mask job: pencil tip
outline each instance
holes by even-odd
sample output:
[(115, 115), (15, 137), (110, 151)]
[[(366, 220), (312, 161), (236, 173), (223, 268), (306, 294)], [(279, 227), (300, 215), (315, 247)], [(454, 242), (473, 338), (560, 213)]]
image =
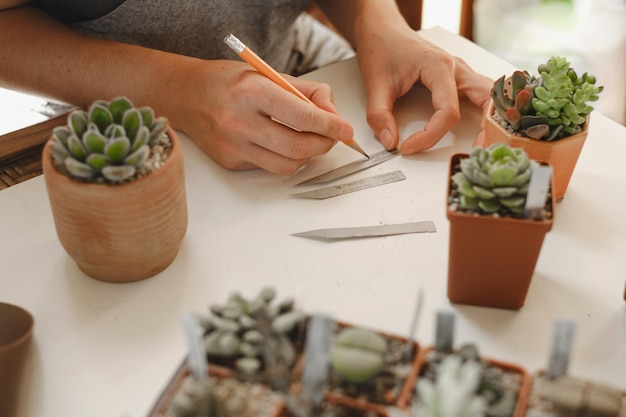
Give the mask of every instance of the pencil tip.
[(355, 140), (352, 140), (349, 144), (350, 147), (363, 155), (369, 159), (370, 159), (369, 155), (365, 152)]

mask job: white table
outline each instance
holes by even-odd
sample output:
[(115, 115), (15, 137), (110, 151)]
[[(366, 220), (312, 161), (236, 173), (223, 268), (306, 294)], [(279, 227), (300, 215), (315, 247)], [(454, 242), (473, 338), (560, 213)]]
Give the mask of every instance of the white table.
[[(253, 297), (265, 285), (275, 286), (282, 297), (293, 296), (306, 312), (326, 312), (346, 321), (401, 334), (407, 333), (418, 287), (427, 295), (417, 335), (423, 346), (433, 343), (435, 314), (440, 308), (457, 312), (456, 343), (475, 341), (486, 356), (518, 363), (533, 372), (547, 365), (553, 320), (561, 317), (578, 322), (570, 373), (626, 388), (626, 307), (622, 296), (626, 277), (626, 170), (626, 129), (598, 113), (593, 113), (589, 136), (563, 203), (558, 204), (555, 225), (546, 238), (525, 306), (519, 312), (453, 305), (446, 298), (448, 223), (445, 216), (446, 171), (451, 153), (469, 150), (479, 127), (480, 112), (465, 102), (462, 122), (431, 151), (408, 157), (399, 157), (356, 175), (350, 179), (401, 169), (407, 180), (322, 201), (288, 198), (296, 183), (326, 163), (335, 163), (331, 154), (289, 179), (258, 171), (231, 172), (221, 168), (184, 137), (190, 226), (178, 257), (168, 269), (152, 279), (126, 285), (102, 283), (84, 276), (66, 255), (56, 236), (42, 176), (0, 191), (0, 300), (24, 306), (36, 319), (34, 340), (25, 378), (21, 417), (144, 417), (187, 351), (178, 318), (188, 311), (205, 311), (209, 303), (222, 302), (234, 290)], [(340, 112), (354, 124), (359, 142), (369, 151), (381, 148), (366, 124), (363, 90), (354, 61), (344, 61), (307, 76), (332, 84)], [(336, 242), (323, 242), (290, 236), (291, 233), (320, 228), (420, 221), (434, 220), (438, 232)], [(436, 27), (421, 34), (493, 78), (512, 71), (511, 66), (460, 37)], [(423, 126), (431, 111), (428, 91), (417, 87), (396, 106), (403, 136)]]

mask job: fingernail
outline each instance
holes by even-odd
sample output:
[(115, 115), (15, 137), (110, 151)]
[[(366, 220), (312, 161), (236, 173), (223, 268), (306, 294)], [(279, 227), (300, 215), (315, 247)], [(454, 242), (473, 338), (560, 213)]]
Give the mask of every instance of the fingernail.
[(389, 129), (383, 129), (378, 135), (378, 137), (381, 142), (386, 149), (390, 149), (393, 145), (394, 140), (392, 135)]

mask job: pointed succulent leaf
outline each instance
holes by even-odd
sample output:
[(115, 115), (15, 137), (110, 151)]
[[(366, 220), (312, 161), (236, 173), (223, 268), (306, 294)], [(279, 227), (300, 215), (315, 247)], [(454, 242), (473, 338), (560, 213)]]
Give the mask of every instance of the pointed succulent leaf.
[(471, 182), (467, 178), (462, 172), (458, 172), (452, 176), (452, 180), (454, 181), (458, 188), (459, 192), (463, 195), (470, 197), (476, 197), (477, 195), (473, 188)]
[(136, 151), (141, 147), (148, 144), (149, 142), (150, 133), (149, 129), (145, 126), (141, 126), (132, 144), (130, 151), (131, 153)]
[(493, 213), (499, 210), (501, 206), (499, 202), (499, 200), (494, 198), (495, 199), (484, 200), (486, 199), (479, 200), (478, 205), (480, 209), (487, 213)]
[(130, 109), (125, 112), (123, 116), (122, 123), (126, 133), (127, 137), (132, 141), (134, 140), (140, 127), (143, 125), (142, 117), (140, 111), (137, 109)]
[(69, 137), (71, 136), (72, 132), (65, 126), (58, 126), (53, 129), (53, 135), (59, 143), (60, 142), (63, 146), (67, 146)]
[(63, 144), (56, 140), (54, 140), (50, 142), (50, 148), (52, 155), (52, 156), (57, 163), (59, 163), (63, 161), (69, 156), (69, 152), (68, 150)]
[(476, 192), (477, 197), (482, 200), (486, 200), (495, 198), (496, 196), (491, 190), (475, 185), (473, 186), (475, 192)]
[(121, 124), (110, 124), (112, 125), (108, 126), (104, 133), (106, 137), (111, 139), (121, 137), (126, 135), (124, 128)]
[(99, 173), (102, 169), (104, 167), (110, 163), (110, 159), (105, 155), (101, 153), (91, 153), (86, 159), (86, 163)]
[(82, 142), (76, 136), (72, 135), (68, 140), (68, 148), (72, 157), (80, 161), (84, 161), (87, 155), (87, 152)]
[(135, 174), (136, 170), (135, 166), (125, 165), (108, 165), (102, 168), (102, 175), (110, 181), (119, 182), (123, 181), (131, 177)]
[(509, 208), (521, 208), (524, 206), (525, 202), (525, 198), (520, 196), (510, 196), (512, 197), (505, 198), (501, 198), (500, 201), (501, 204)]
[(509, 197), (516, 193), (519, 189), (516, 187), (500, 187), (496, 188), (493, 188), (492, 191), (495, 196), (501, 199), (505, 197)]
[(108, 126), (112, 123), (113, 117), (106, 104), (93, 103), (89, 110), (89, 121), (95, 124), (100, 132), (104, 132)]
[(476, 197), (474, 198), (463, 195), (461, 197), (460, 203), (461, 201), (461, 206), (469, 210), (474, 210), (478, 209), (478, 205), (479, 199)]
[(492, 169), (491, 169), (489, 173), (493, 186), (496, 187), (506, 186), (510, 184), (517, 175), (518, 171), (515, 167), (511, 166), (498, 166)]
[(520, 187), (529, 182), (532, 174), (532, 169), (529, 167), (520, 173), (512, 180), (510, 184), (516, 187)]
[(145, 107), (139, 108), (142, 117), (143, 125), (149, 128), (151, 128), (154, 122), (155, 116), (154, 112), (152, 108), (147, 106)]
[(143, 164), (148, 158), (150, 154), (150, 149), (148, 145), (144, 145), (134, 152), (127, 156), (124, 160), (124, 165), (132, 165), (137, 167)]
[(89, 122), (88, 117), (86, 112), (78, 110), (71, 113), (68, 118), (68, 125), (70, 129), (77, 137), (81, 137), (87, 129)]
[(82, 141), (88, 153), (103, 153), (106, 145), (106, 140), (104, 136), (97, 131), (89, 130), (83, 135)]
[(167, 127), (168, 123), (167, 119), (163, 117), (158, 117), (154, 122), (151, 128), (150, 138), (149, 142), (151, 146), (154, 144), (165, 134)]
[(110, 159), (113, 164), (118, 163), (124, 160), (129, 151), (131, 146), (130, 141), (127, 137), (123, 136), (111, 140), (107, 145), (105, 149), (105, 153)]
[(74, 176), (79, 178), (88, 179), (92, 178), (97, 172), (90, 166), (85, 163), (79, 161), (68, 156), (64, 161), (65, 166), (70, 173)]
[(125, 97), (119, 97), (114, 99), (110, 102), (108, 106), (113, 118), (114, 123), (118, 124), (122, 124), (123, 116), (126, 111), (133, 108), (133, 104)]

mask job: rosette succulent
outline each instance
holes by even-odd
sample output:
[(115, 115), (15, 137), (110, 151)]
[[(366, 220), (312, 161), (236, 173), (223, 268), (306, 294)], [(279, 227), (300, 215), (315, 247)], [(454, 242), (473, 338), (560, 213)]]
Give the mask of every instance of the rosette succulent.
[(496, 143), (486, 149), (478, 147), (473, 148), (468, 158), (462, 159), (460, 163), (460, 171), (452, 176), (452, 180), (456, 184), (461, 195), (460, 204), (464, 209), (486, 213), (493, 213), (503, 209), (511, 213), (518, 214), (523, 213), (533, 166), (536, 162), (530, 161), (524, 150), (520, 148), (514, 148), (502, 143)]
[(578, 132), (586, 120), (586, 116), (594, 109), (589, 103), (598, 100), (600, 94), (603, 90), (603, 86), (596, 86), (596, 78), (586, 73), (579, 77), (575, 70), (570, 67), (570, 63), (565, 57), (552, 57), (544, 64), (538, 66), (539, 77), (531, 75), (526, 71), (517, 71), (507, 78), (503, 76), (494, 83), (491, 94), (497, 115), (508, 122), (510, 130), (531, 138), (549, 141), (560, 139)]
[(120, 97), (109, 101), (96, 101), (89, 107), (88, 111), (76, 110), (70, 113), (67, 126), (61, 126), (54, 129), (51, 144), (51, 151), (56, 164), (63, 165), (71, 177), (91, 181), (101, 176), (110, 182), (121, 182), (134, 176), (139, 168), (146, 162), (150, 154), (151, 148), (165, 133), (168, 121), (162, 117), (156, 119), (153, 110), (149, 107), (135, 108), (127, 98)]

